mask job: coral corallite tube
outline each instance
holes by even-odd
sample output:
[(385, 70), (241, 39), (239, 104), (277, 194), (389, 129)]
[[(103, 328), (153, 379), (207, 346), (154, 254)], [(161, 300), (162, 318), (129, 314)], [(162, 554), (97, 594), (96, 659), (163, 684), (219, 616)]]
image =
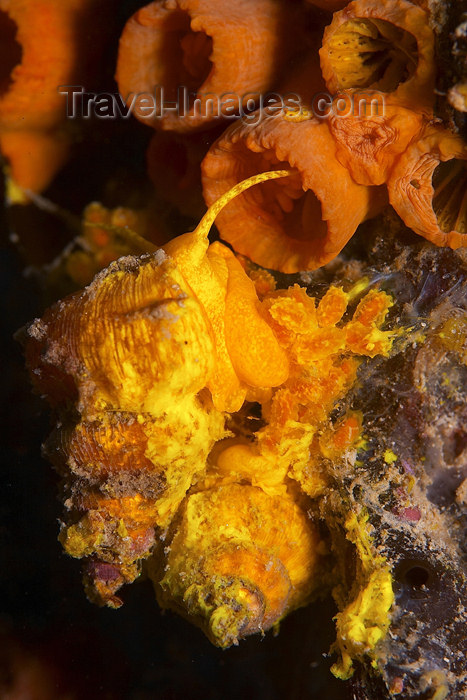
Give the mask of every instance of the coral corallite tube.
[(396, 163), (388, 182), (390, 202), (405, 223), (417, 233), (439, 246), (448, 246), (454, 249), (467, 245), (467, 148), (463, 140), (449, 131), (440, 128), (428, 127), (420, 139), (414, 141)]
[(331, 23), (325, 30), (320, 54), (322, 71), (328, 90), (333, 94), (346, 89), (377, 90), (390, 96), (399, 103), (410, 108), (428, 113), (432, 112), (435, 70), (434, 59), (434, 36), (428, 21), (428, 14), (407, 0), (355, 0), (334, 15)]
[(69, 138), (62, 128), (66, 113), (65, 97), (59, 93), (58, 87), (83, 80), (83, 68), (88, 57), (81, 55), (83, 37), (82, 26), (89, 21), (87, 16), (91, 7), (91, 0), (21, 0), (0, 0), (0, 40), (2, 44), (0, 58), (0, 149), (9, 162), (12, 180), (22, 188), (38, 192), (45, 188), (66, 159), (69, 146)]
[[(285, 63), (296, 50), (299, 43), (296, 38), (301, 29), (296, 10), (277, 0), (237, 0), (233, 3), (219, 0), (165, 0), (161, 2), (153, 2), (135, 13), (127, 23), (121, 36), (116, 75), (120, 93), (130, 103), (134, 94), (148, 93), (155, 96), (159, 103), (160, 114), (135, 111), (135, 115), (143, 122), (157, 128), (184, 132), (197, 128), (205, 128), (222, 115), (222, 105), (228, 101), (237, 115), (249, 100), (272, 88)], [(192, 94), (199, 101), (194, 106)]]
[(386, 192), (381, 188), (358, 185), (336, 157), (337, 143), (333, 137), (326, 122), (311, 118), (297, 121), (280, 112), (263, 118), (254, 126), (247, 119), (236, 122), (213, 144), (202, 164), (203, 193), (208, 205), (244, 178), (272, 167), (284, 167), (290, 170), (290, 177), (262, 185), (237, 197), (220, 214), (216, 222), (222, 238), (230, 243), (236, 251), (265, 267), (289, 273), (317, 268), (335, 257), (354, 233), (359, 223), (380, 211), (387, 203)]

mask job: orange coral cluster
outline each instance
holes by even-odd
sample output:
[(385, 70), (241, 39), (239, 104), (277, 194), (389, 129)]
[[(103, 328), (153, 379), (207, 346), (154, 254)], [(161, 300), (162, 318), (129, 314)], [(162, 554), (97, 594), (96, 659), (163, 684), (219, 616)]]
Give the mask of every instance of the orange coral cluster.
[(110, 211), (99, 203), (95, 202), (88, 205), (83, 213), (83, 225), (82, 236), (75, 239), (76, 249), (62, 255), (64, 268), (75, 284), (80, 287), (90, 283), (95, 275), (113, 261), (128, 254), (144, 253), (151, 249), (151, 243), (143, 237), (146, 231), (145, 218), (143, 214), (127, 208), (119, 207)]
[[(434, 81), (433, 34), (422, 9), (405, 0), (375, 3), (368, 0), (356, 0), (334, 15), (331, 24), (326, 28), (320, 53), (323, 78), (330, 93), (337, 96), (319, 114), (302, 112), (297, 115), (279, 109), (279, 114), (263, 116), (254, 127), (246, 119), (228, 129), (211, 148), (202, 164), (204, 194), (208, 204), (243, 177), (277, 163), (291, 169), (291, 182), (265, 185), (261, 193), (247, 193), (231, 204), (219, 218), (219, 232), (235, 249), (263, 266), (288, 272), (317, 268), (335, 257), (352, 235), (361, 221), (378, 213), (385, 205), (385, 194), (375, 187), (388, 184), (391, 203), (407, 225), (432, 242), (456, 248), (465, 244), (465, 179), (467, 150), (463, 141), (433, 122)], [(433, 173), (441, 161), (454, 161), (456, 193), (441, 204)], [(407, 189), (406, 182), (419, 182), (420, 192), (415, 184)], [(431, 167), (424, 167), (429, 152)], [(415, 170), (423, 172), (423, 176), (413, 177)], [(451, 180), (441, 177), (443, 184)]]
[[(267, 183), (260, 192), (243, 194), (219, 219), (220, 235), (238, 251), (264, 266), (287, 272), (317, 268), (337, 255), (363, 220), (376, 215), (387, 203), (386, 184), (390, 193), (390, 202), (408, 226), (435, 244), (456, 248), (466, 244), (465, 188), (467, 151), (464, 143), (433, 118), (435, 73), (434, 40), (426, 3), (403, 0), (332, 0), (318, 0), (292, 5), (282, 0), (246, 0), (228, 5), (212, 0), (157, 0), (138, 10), (128, 21), (121, 36), (116, 75), (120, 91), (130, 106), (140, 94), (160, 95), (161, 104), (173, 107), (148, 115), (148, 105), (135, 108), (134, 115), (157, 129), (181, 134), (210, 128), (247, 111), (271, 90), (298, 89), (301, 107), (291, 111), (270, 102), (281, 95), (274, 93), (257, 113), (244, 116), (212, 145), (202, 165), (205, 202), (209, 204), (243, 178), (279, 162), (294, 173), (288, 183)], [(68, 148), (63, 126), (63, 99), (55, 88), (74, 80), (80, 47), (80, 24), (89, 4), (86, 0), (68, 0), (62, 3), (1, 0), (0, 31), (6, 36), (5, 69), (0, 92), (0, 147), (11, 164), (13, 179), (24, 188), (42, 190), (63, 162)], [(212, 137), (198, 139), (188, 134), (185, 141), (169, 140), (169, 156), (162, 137), (156, 136), (148, 152), (149, 171), (161, 195), (189, 214), (198, 214), (199, 164)], [(50, 41), (39, 45), (37, 38), (47, 20)], [(170, 170), (173, 149), (181, 151), (181, 164)], [(316, 36), (323, 18), (330, 21), (321, 38)], [(455, 182), (455, 196), (447, 197), (451, 175)], [(330, 14), (314, 15), (312, 5), (328, 10)], [(323, 99), (316, 99), (322, 87), (329, 92)], [(283, 68), (293, 60), (288, 76)], [(321, 69), (317, 70), (318, 47)]]
[[(220, 235), (239, 252), (266, 267), (288, 272), (319, 267), (337, 255), (363, 220), (377, 214), (387, 203), (386, 186), (380, 191), (375, 187), (389, 185), (390, 202), (408, 226), (433, 242), (455, 248), (465, 244), (465, 202), (459, 193), (465, 189), (466, 145), (433, 120), (435, 67), (434, 60), (434, 36), (428, 21), (427, 8), (406, 0), (355, 0), (351, 2), (321, 2), (313, 3), (334, 13), (324, 32), (320, 54), (323, 85), (329, 91), (330, 101), (323, 111), (314, 98), (321, 85), (313, 60), (315, 54), (304, 39), (303, 49), (309, 53), (300, 71), (308, 77), (308, 90), (300, 77), (300, 97), (312, 107), (310, 113), (287, 111), (278, 106), (243, 118), (228, 129), (211, 147), (202, 164), (204, 197), (209, 205), (241, 179), (277, 165), (291, 169), (290, 180), (264, 184), (261, 191), (246, 193), (230, 204), (218, 219)], [(236, 41), (241, 42), (242, 23), (230, 13), (217, 20), (215, 33), (209, 29), (208, 6), (179, 2), (170, 12), (186, 12), (191, 18), (183, 32), (204, 31), (214, 42), (205, 73), (198, 82), (199, 94), (220, 94), (238, 84), (224, 79), (229, 74), (220, 55), (230, 56)], [(142, 53), (132, 26), (140, 21), (145, 38), (141, 45), (161, 44), (162, 36), (173, 43), (175, 28), (161, 20), (142, 21), (141, 17), (168, 11), (164, 4), (153, 3), (131, 19), (121, 43), (118, 75), (129, 69)], [(437, 165), (455, 159), (456, 196), (440, 204)], [(202, 116), (202, 109), (197, 118), (155, 119), (152, 124), (158, 128), (184, 130), (196, 127), (209, 127), (213, 114)], [(420, 190), (407, 189), (401, 174), (417, 170), (422, 155), (430, 151), (432, 167), (423, 176), (406, 178), (407, 182), (420, 180)], [(204, 49), (190, 39), (190, 56), (183, 54), (183, 66), (196, 65)], [(252, 65), (236, 73), (236, 80), (247, 90), (251, 89)], [(257, 25), (267, 30), (261, 2), (254, 10)], [(153, 70), (155, 64), (143, 59), (136, 74)], [(125, 89), (139, 84), (136, 77), (120, 80)], [(163, 62), (157, 64), (158, 77), (169, 67)], [(272, 85), (266, 62), (264, 85)], [(152, 73), (143, 86), (157, 82)], [(229, 39), (220, 32), (229, 24)], [(185, 52), (185, 38), (179, 42)]]
[[(98, 275), (89, 286), (54, 306), (27, 329), (26, 353), (35, 387), (49, 399), (59, 418), (46, 449), (65, 479), (69, 516), (60, 538), (67, 553), (87, 560), (85, 581), (90, 598), (102, 604), (121, 605), (115, 591), (138, 575), (143, 560), (151, 557), (149, 569), (162, 603), (196, 619), (214, 642), (225, 647), (244, 635), (269, 628), (290, 610), (307, 602), (321, 580), (319, 573), (325, 549), (316, 526), (306, 516), (307, 499), (321, 495), (328, 484), (320, 462), (352, 448), (360, 432), (360, 416), (349, 414), (333, 426), (329, 414), (354, 381), (360, 357), (389, 353), (393, 334), (379, 329), (392, 302), (384, 292), (372, 290), (362, 298), (349, 321), (342, 322), (349, 302), (359, 291), (331, 287), (318, 303), (297, 285), (277, 292), (267, 275), (253, 275), (263, 296), (260, 302), (255, 285), (233, 253), (219, 242), (208, 246), (207, 232), (223, 201), (215, 205), (194, 233), (184, 234), (153, 254), (122, 258)], [(253, 405), (260, 406), (263, 426), (247, 438), (244, 423)], [(229, 198), (256, 182), (256, 178), (237, 187)], [(288, 173), (281, 171), (259, 177), (283, 177)]]

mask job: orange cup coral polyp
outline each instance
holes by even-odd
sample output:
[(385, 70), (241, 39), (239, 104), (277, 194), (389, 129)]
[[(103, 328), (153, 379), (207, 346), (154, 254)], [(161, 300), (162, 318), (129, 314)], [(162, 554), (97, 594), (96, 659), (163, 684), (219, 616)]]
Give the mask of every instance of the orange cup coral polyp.
[(398, 160), (388, 182), (390, 202), (406, 224), (417, 233), (439, 246), (449, 246), (454, 249), (467, 245), (467, 146), (461, 138), (444, 129), (429, 127), (421, 139), (414, 142)]
[[(252, 95), (262, 93), (272, 88), (287, 58), (296, 50), (297, 42), (292, 40), (293, 33), (300, 30), (299, 24), (293, 29), (296, 11), (275, 0), (236, 0), (235, 4), (217, 0), (165, 0), (152, 3), (141, 9), (127, 22), (120, 41), (116, 77), (122, 97), (131, 101), (131, 95), (137, 93), (154, 93), (156, 88), (162, 88), (165, 102), (172, 101), (173, 108), (158, 116), (148, 117), (147, 113), (135, 114), (143, 122), (159, 128), (184, 132), (196, 128), (209, 126), (213, 120), (222, 116), (222, 106), (229, 102), (231, 109), (245, 105)], [(185, 115), (185, 102), (179, 96), (179, 87), (196, 94), (197, 106), (193, 105), (194, 97), (190, 98)], [(176, 99), (182, 107), (175, 108)]]
[(359, 185), (336, 157), (336, 143), (326, 122), (311, 118), (298, 120), (281, 113), (265, 116), (253, 127), (247, 119), (235, 123), (213, 144), (202, 164), (203, 192), (208, 205), (244, 178), (276, 166), (289, 168), (292, 175), (288, 178), (265, 184), (236, 198), (218, 215), (217, 224), (222, 238), (230, 243), (236, 251), (265, 267), (291, 273), (307, 269), (314, 269), (334, 258), (345, 245), (361, 222), (381, 210), (387, 202), (384, 190)]
[(332, 22), (325, 30), (320, 54), (322, 71), (327, 87), (333, 93), (350, 88), (379, 90), (390, 94), (401, 103), (416, 109), (430, 110), (433, 103), (434, 71), (434, 37), (425, 12), (407, 0), (355, 0), (342, 10), (334, 14)]
[(59, 86), (70, 84), (82, 74), (85, 61), (78, 51), (83, 37), (82, 27), (91, 4), (89, 0), (20, 0), (0, 0), (0, 28), (2, 43), (0, 51), (0, 147), (2, 153), (9, 161), (13, 180), (23, 188), (38, 191), (44, 189), (64, 162), (68, 153), (69, 139), (60, 129), (66, 115), (64, 98), (58, 91)]

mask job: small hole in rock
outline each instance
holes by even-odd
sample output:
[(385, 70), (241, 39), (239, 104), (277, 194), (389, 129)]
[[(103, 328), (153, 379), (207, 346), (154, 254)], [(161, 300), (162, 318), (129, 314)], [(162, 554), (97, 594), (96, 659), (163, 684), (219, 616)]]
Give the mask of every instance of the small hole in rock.
[(422, 586), (426, 586), (430, 578), (430, 573), (428, 569), (423, 566), (417, 565), (413, 565), (406, 569), (399, 578), (401, 582), (406, 584), (413, 588), (421, 588)]

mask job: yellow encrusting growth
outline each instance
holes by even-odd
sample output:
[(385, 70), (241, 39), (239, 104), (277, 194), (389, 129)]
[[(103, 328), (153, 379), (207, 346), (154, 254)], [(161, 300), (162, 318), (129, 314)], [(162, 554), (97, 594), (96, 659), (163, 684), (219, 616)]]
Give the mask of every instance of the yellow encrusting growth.
[[(355, 546), (357, 554), (357, 575), (353, 590), (357, 594), (336, 617), (337, 639), (333, 648), (340, 653), (341, 658), (331, 669), (335, 676), (344, 680), (353, 676), (353, 660), (362, 658), (366, 655), (373, 657), (376, 646), (386, 635), (390, 622), (390, 610), (394, 602), (391, 571), (384, 557), (377, 554), (372, 543), (367, 513), (358, 514), (351, 512), (345, 523), (348, 538)], [(342, 592), (337, 595), (342, 597)]]
[(397, 461), (398, 457), (392, 450), (388, 449), (386, 449), (383, 456), (384, 460), (387, 464), (392, 464)]

